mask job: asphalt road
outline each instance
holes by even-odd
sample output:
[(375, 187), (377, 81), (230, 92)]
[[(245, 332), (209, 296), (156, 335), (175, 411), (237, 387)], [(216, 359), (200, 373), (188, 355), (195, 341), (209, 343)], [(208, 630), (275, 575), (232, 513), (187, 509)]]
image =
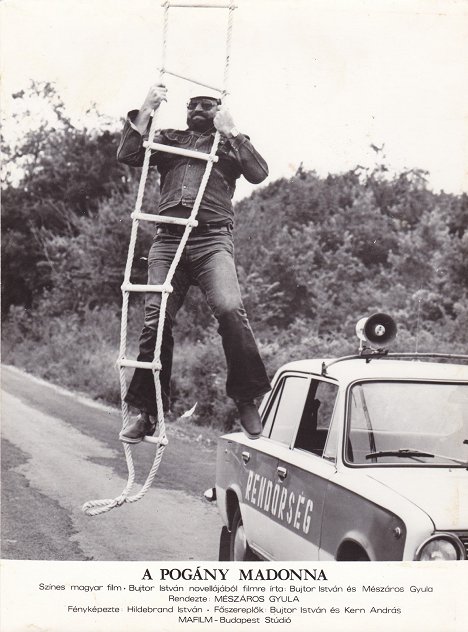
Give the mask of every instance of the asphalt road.
[[(88, 500), (114, 498), (122, 492), (127, 482), (127, 468), (124, 453), (117, 436), (121, 426), (120, 412), (77, 396), (9, 367), (2, 367), (2, 557), (8, 559), (53, 560), (217, 560), (221, 523), (216, 507), (203, 500), (203, 491), (215, 483), (215, 442), (208, 442), (181, 421), (168, 425), (167, 432), (169, 440), (155, 481), (143, 499), (94, 517), (85, 516), (80, 507)], [(153, 462), (155, 445), (140, 444), (132, 450), (138, 482), (143, 483)], [(137, 484), (132, 493), (140, 489)]]

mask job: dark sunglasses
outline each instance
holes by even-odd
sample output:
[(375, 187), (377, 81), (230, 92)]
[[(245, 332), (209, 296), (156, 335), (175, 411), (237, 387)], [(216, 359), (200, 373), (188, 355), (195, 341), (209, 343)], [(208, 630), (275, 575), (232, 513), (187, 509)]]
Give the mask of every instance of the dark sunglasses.
[(199, 104), (205, 112), (210, 110), (218, 104), (214, 101), (190, 101), (187, 105), (188, 110), (192, 110), (196, 109), (196, 108)]

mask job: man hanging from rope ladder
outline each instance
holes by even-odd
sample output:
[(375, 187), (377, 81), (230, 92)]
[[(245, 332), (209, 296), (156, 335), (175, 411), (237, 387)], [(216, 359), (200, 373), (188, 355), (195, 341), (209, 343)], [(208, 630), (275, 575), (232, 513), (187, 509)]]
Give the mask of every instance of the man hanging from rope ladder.
[[(209, 152), (217, 130), (219, 134), (218, 159), (213, 165), (197, 214), (198, 225), (192, 229), (172, 281), (173, 290), (168, 298), (160, 358), (161, 363), (160, 382), (164, 411), (169, 410), (173, 346), (173, 323), (191, 285), (200, 287), (211, 310), (217, 320), (227, 363), (226, 393), (237, 405), (241, 425), (247, 437), (254, 439), (260, 436), (262, 427), (255, 400), (270, 390), (270, 384), (242, 303), (234, 259), (233, 236), (234, 214), (232, 200), (238, 178), (242, 175), (251, 183), (258, 184), (268, 176), (268, 166), (247, 137), (237, 130), (231, 115), (218, 98), (199, 96), (190, 99), (187, 108), (187, 130), (162, 129), (154, 137), (155, 143), (201, 152)], [(180, 218), (190, 218), (204, 172), (202, 162), (189, 156), (152, 150), (150, 164), (157, 167), (160, 177), (159, 215)], [(151, 369), (137, 367), (125, 397), (125, 402), (139, 410), (138, 416), (121, 431), (120, 438), (125, 443), (139, 443), (145, 436), (154, 434), (158, 417), (154, 379)], [(118, 160), (130, 166), (142, 167), (152, 114), (167, 97), (167, 89), (161, 85), (151, 87), (141, 109), (128, 114), (118, 152)], [(156, 285), (164, 283), (185, 227), (171, 223), (158, 226), (148, 257), (148, 284)], [(144, 324), (140, 335), (138, 361), (153, 362), (161, 302), (161, 293), (146, 293)]]

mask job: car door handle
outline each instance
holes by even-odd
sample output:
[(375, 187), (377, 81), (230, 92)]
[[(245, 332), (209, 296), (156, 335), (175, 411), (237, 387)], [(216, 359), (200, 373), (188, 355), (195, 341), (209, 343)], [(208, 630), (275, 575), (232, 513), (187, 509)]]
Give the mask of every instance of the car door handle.
[(246, 451), (243, 451), (242, 454), (242, 458), (245, 463), (247, 463), (250, 459), (250, 453)]
[(279, 466), (278, 468), (277, 466), (277, 472), (278, 476), (282, 479), (285, 479), (287, 475), (287, 469), (283, 467)]

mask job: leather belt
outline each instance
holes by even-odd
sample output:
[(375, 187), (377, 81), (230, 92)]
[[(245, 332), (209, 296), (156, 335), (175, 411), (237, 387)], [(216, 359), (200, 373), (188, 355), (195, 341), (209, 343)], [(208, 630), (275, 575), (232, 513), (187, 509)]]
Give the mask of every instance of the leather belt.
[[(192, 228), (191, 235), (198, 235), (205, 234), (209, 232), (224, 229), (231, 231), (233, 226), (232, 222), (226, 223), (215, 222), (211, 223), (201, 224)], [(186, 227), (182, 225), (170, 224), (159, 225), (157, 229), (157, 234), (169, 234), (181, 236), (184, 232)]]

